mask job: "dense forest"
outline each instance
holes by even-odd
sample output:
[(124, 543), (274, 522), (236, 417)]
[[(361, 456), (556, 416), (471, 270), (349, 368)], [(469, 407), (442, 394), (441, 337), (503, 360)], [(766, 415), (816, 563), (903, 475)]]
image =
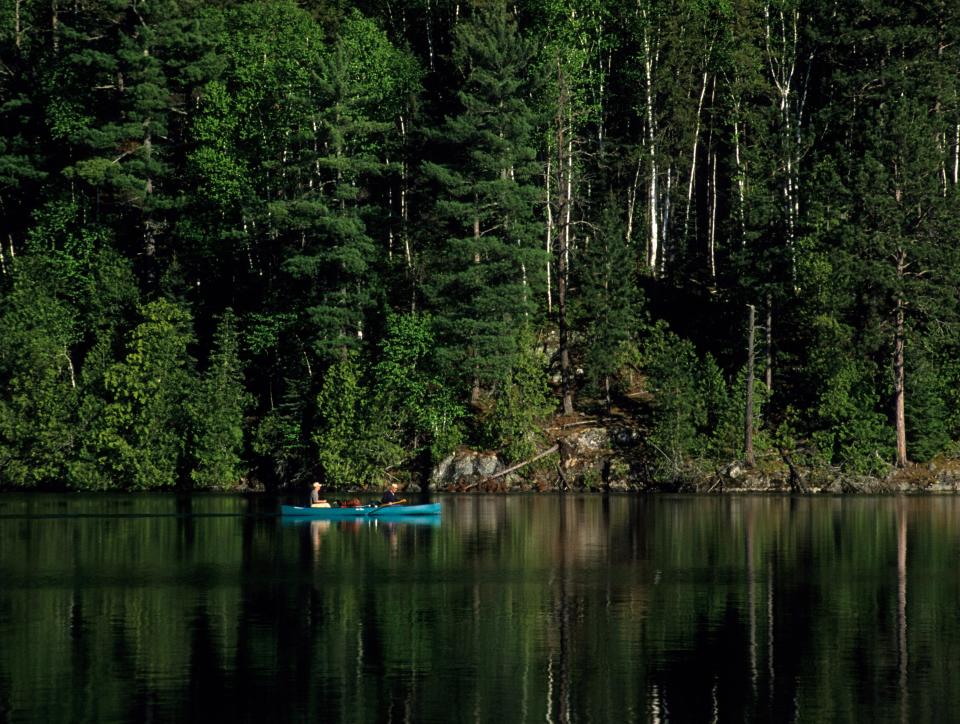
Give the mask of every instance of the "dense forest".
[(383, 0), (0, 0), (0, 485), (15, 488), (128, 489), (229, 486), (246, 479), (273, 486), (317, 476), (332, 487), (378, 482), (385, 474), (419, 476), (458, 445), (498, 451), (503, 461), (522, 461), (547, 446), (547, 421), (602, 414), (633, 400), (644, 432), (631, 443), (650, 453), (653, 474), (671, 476), (688, 464), (741, 459), (775, 449), (812, 463), (871, 475), (957, 452), (960, 439), (960, 333), (958, 312), (960, 189), (960, 5), (942, 0), (525, 0), (521, 1)]

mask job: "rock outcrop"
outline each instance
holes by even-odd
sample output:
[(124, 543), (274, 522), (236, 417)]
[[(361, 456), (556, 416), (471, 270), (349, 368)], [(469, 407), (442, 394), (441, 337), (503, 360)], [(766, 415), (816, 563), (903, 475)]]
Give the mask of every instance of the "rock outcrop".
[(960, 459), (939, 458), (930, 463), (893, 471), (885, 476), (858, 475), (830, 467), (805, 467), (794, 463), (789, 454), (781, 451), (749, 469), (737, 460), (711, 470), (692, 465), (664, 480), (663, 473), (653, 474), (650, 461), (643, 458), (642, 438), (637, 431), (628, 427), (590, 425), (576, 422), (550, 430), (556, 442), (552, 447), (544, 447), (536, 458), (509, 465), (492, 452), (461, 449), (445, 458), (433, 471), (428, 486), (431, 491), (464, 492), (512, 492), (557, 490), (561, 491), (630, 492), (769, 493), (836, 494), (960, 493)]

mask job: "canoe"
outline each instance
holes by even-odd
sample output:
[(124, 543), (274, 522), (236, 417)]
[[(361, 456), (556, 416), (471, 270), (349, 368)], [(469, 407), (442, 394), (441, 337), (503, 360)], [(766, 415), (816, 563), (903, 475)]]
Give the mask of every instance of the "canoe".
[(353, 526), (396, 526), (426, 528), (439, 528), (442, 523), (442, 515), (373, 516), (359, 516), (333, 519), (313, 517), (305, 515), (286, 515), (279, 518), (282, 525), (291, 527), (316, 526), (340, 526), (344, 525)]
[(385, 506), (368, 505), (353, 507), (343, 507), (317, 508), (281, 505), (281, 515), (286, 516), (292, 516), (307, 517), (317, 519), (334, 519), (364, 517), (389, 518), (400, 518), (410, 516), (432, 516), (441, 514), (441, 503), (406, 505), (401, 504)]

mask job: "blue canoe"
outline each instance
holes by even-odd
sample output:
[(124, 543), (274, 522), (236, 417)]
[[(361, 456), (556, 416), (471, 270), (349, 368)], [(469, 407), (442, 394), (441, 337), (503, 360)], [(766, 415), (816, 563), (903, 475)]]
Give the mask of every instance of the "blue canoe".
[(401, 504), (384, 506), (367, 505), (355, 507), (343, 507), (317, 508), (281, 505), (281, 515), (286, 516), (294, 516), (317, 519), (337, 519), (363, 517), (390, 518), (400, 518), (410, 516), (435, 516), (441, 514), (441, 503), (406, 505)]

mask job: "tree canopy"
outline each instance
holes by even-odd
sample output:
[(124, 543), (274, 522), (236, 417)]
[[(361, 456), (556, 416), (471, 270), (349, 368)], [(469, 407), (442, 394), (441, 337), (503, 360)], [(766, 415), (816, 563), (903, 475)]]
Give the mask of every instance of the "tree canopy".
[(604, 414), (630, 399), (649, 454), (666, 476), (684, 459), (726, 460), (744, 454), (736, 430), (745, 409), (747, 306), (756, 308), (756, 424), (759, 446), (787, 446), (814, 463), (873, 473), (960, 452), (960, 243), (960, 13), (950, 4), (903, 1), (702, 0), (607, 3), (588, 0), (421, 2), (255, 0), (251, 2), (97, 0), (75, 3), (0, 1), (0, 487), (128, 489), (231, 486), (250, 476), (272, 486), (315, 476), (334, 486), (373, 482), (387, 473), (418, 475), (460, 444), (497, 449), (509, 461), (530, 456), (550, 415)]

